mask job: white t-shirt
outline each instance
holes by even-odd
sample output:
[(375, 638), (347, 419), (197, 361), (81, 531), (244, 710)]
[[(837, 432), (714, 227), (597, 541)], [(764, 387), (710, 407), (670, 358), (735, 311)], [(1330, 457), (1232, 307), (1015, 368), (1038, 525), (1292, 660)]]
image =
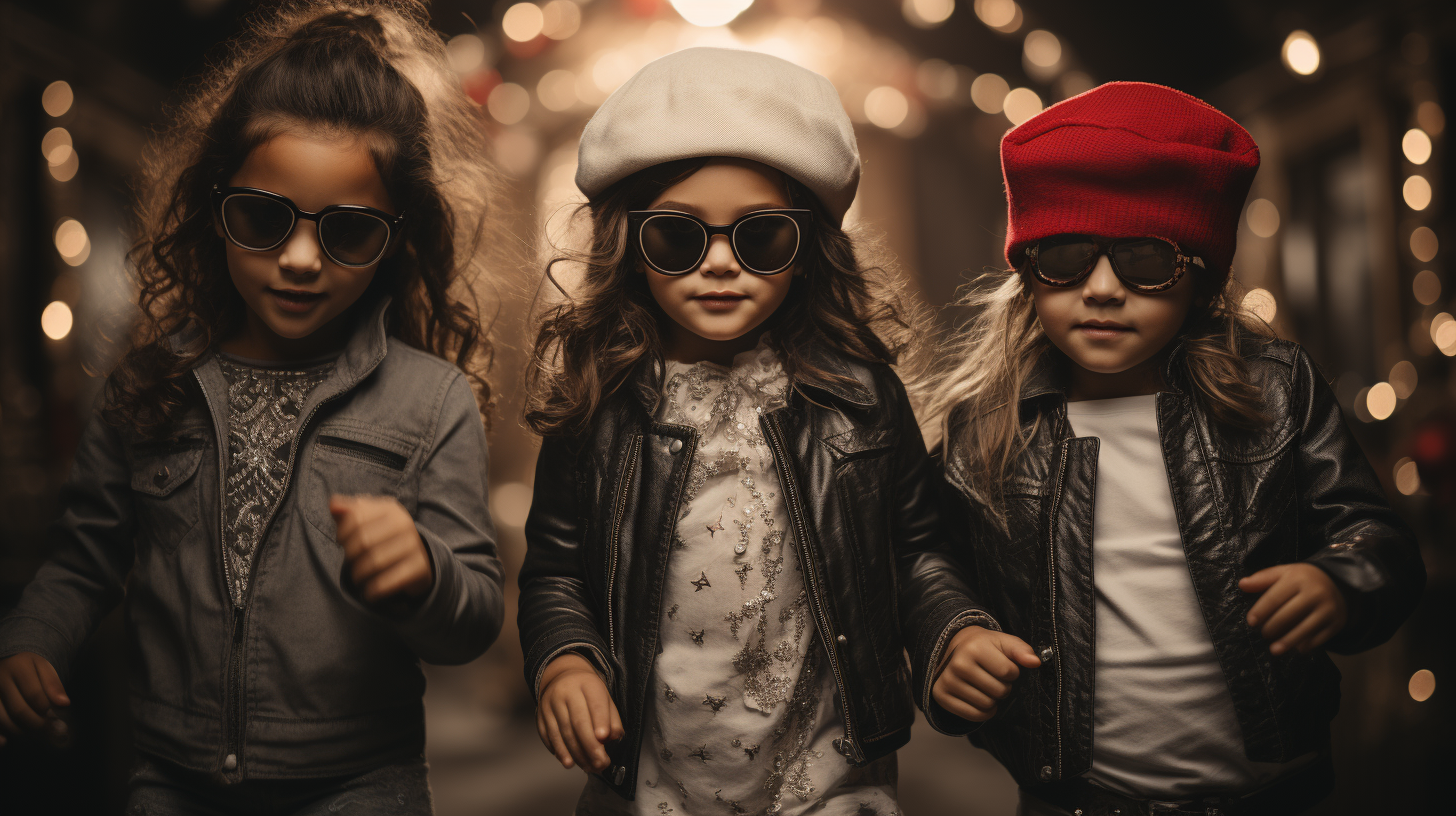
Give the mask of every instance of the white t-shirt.
[(1231, 697), (1195, 593), (1176, 517), (1157, 426), (1156, 395), (1068, 403), (1068, 419), (1076, 436), (1100, 438), (1093, 525), (1093, 575), (1096, 595), (1093, 764), (1086, 777), (1108, 788), (1138, 797), (1179, 799), (1258, 788), (1300, 763), (1265, 763), (1248, 761)]

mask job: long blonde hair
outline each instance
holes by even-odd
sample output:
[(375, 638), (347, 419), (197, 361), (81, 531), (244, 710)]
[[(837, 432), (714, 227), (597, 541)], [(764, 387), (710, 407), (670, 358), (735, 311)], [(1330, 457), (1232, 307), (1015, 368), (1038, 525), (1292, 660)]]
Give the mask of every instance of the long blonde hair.
[[(979, 311), (948, 345), (945, 366), (917, 385), (922, 411), (922, 427), (932, 444), (939, 438), (948, 456), (952, 445), (966, 450), (970, 466), (965, 476), (972, 499), (985, 506), (993, 520), (1005, 525), (1003, 484), (1014, 460), (1025, 448), (1042, 418), (1038, 417), (1024, 430), (1019, 405), (1026, 381), (1045, 356), (1061, 354), (1048, 338), (1038, 320), (1026, 275), (1014, 269), (990, 271), (975, 281), (958, 303)], [(1220, 284), (1200, 276), (1200, 289), (1173, 344), (1181, 343), (1179, 367), (1193, 385), (1193, 396), (1216, 422), (1234, 432), (1256, 430), (1266, 423), (1260, 392), (1245, 363), (1244, 345), (1273, 336), (1267, 324), (1241, 307), (1241, 286), (1228, 274)]]

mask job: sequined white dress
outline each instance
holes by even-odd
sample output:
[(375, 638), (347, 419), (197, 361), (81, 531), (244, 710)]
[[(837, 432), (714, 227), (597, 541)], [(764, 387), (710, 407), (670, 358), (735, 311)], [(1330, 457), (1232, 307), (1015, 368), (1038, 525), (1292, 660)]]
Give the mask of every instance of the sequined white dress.
[(660, 632), (661, 651), (653, 667), (653, 709), (647, 716), (634, 803), (623, 800), (593, 776), (578, 805), (578, 814), (632, 814), (642, 816), (717, 814), (826, 814), (830, 816), (896, 813), (894, 756), (857, 769), (832, 748), (834, 739), (844, 736), (835, 683), (815, 629), (786, 506), (772, 456), (758, 417), (783, 405), (788, 382), (777, 355), (763, 342), (734, 358), (731, 369), (710, 363), (668, 363), (662, 421), (696, 427), (700, 435), (668, 564)]

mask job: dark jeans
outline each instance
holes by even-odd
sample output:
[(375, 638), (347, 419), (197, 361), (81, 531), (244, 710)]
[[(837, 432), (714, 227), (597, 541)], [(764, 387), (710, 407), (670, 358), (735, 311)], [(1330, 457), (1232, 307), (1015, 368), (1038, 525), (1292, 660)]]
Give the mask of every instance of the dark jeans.
[(126, 816), (362, 816), (434, 816), (428, 780), (428, 767), (424, 759), (385, 766), (357, 776), (316, 779), (250, 780), (230, 785), (220, 784), (207, 775), (183, 769), (155, 760), (140, 758), (130, 781)]

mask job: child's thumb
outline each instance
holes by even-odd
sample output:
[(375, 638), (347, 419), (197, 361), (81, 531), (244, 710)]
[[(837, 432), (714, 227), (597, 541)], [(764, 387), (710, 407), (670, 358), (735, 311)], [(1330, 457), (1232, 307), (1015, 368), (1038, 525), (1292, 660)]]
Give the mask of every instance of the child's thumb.
[(1029, 644), (1019, 638), (1007, 635), (1009, 642), (1003, 649), (1004, 653), (1020, 666), (1027, 668), (1035, 668), (1041, 666), (1041, 660)]
[(332, 516), (337, 521), (353, 507), (356, 501), (356, 497), (343, 494), (332, 494), (329, 500), (329, 509)]
[(37, 664), (37, 671), (45, 691), (53, 706), (63, 707), (71, 704), (63, 684), (53, 666), (47, 660), (40, 660)]

